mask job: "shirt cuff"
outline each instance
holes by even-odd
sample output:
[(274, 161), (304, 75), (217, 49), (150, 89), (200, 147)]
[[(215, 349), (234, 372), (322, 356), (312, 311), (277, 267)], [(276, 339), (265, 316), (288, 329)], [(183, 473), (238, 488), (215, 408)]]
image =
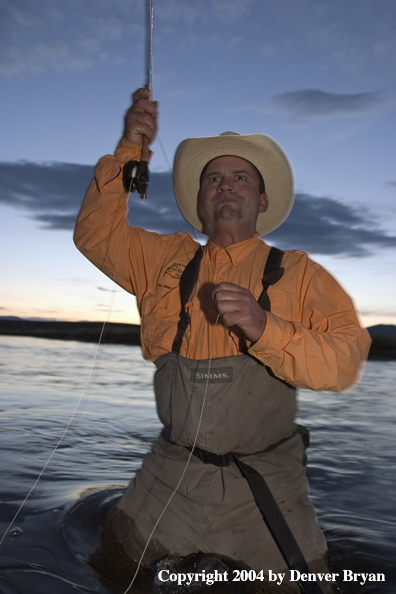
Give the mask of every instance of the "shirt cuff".
[(97, 186), (100, 193), (105, 185), (116, 180), (122, 184), (122, 173), (124, 164), (131, 160), (139, 160), (141, 153), (141, 146), (130, 141), (124, 138), (122, 138), (119, 143), (114, 156), (112, 155), (107, 155), (101, 158), (95, 168), (95, 175)]
[[(135, 160), (140, 161), (142, 146), (137, 144), (122, 137), (117, 147), (115, 155), (117, 160), (121, 160), (124, 164), (125, 163), (131, 160)], [(149, 162), (154, 153), (149, 149)]]
[(295, 333), (295, 329), (292, 323), (285, 320), (269, 312), (266, 312), (267, 318), (266, 326), (261, 336), (248, 350), (250, 354), (257, 358), (266, 365), (270, 366), (273, 361), (279, 362), (283, 357), (283, 353), (285, 348)]
[(126, 163), (131, 160), (139, 161), (141, 156), (141, 146), (122, 137), (117, 147), (115, 155), (116, 160), (121, 162)]

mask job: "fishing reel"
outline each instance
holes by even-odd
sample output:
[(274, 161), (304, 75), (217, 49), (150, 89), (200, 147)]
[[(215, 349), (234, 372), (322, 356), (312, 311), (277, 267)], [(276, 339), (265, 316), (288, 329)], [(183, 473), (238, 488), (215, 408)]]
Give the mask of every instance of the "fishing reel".
[(149, 173), (148, 162), (143, 160), (141, 161), (137, 161), (133, 160), (126, 163), (123, 172), (123, 182), (125, 191), (129, 193), (132, 192), (137, 191), (142, 199), (146, 199), (146, 193), (150, 178)]

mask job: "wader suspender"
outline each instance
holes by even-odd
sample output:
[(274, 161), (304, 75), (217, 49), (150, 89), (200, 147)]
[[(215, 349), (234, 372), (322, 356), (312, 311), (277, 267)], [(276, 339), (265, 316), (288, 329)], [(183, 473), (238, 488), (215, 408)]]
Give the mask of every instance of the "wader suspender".
[(262, 280), (263, 290), (258, 300), (259, 305), (266, 311), (271, 311), (271, 306), (267, 291), (269, 286), (273, 285), (281, 279), (284, 273), (284, 269), (281, 264), (284, 252), (275, 247), (271, 247), (266, 263)]
[(186, 312), (185, 307), (190, 297), (198, 279), (200, 263), (203, 255), (203, 248), (200, 246), (196, 252), (192, 260), (188, 263), (181, 276), (180, 281), (181, 311), (177, 329), (177, 333), (172, 346), (172, 352), (179, 354), (185, 332), (191, 320), (189, 314)]
[[(271, 534), (289, 569), (298, 571), (303, 575), (311, 572), (306, 560), (264, 478), (261, 474), (240, 459), (243, 455), (232, 452), (222, 455), (213, 454), (195, 447), (192, 453), (205, 463), (209, 463), (219, 466), (228, 466), (231, 461), (236, 463), (241, 473), (248, 483), (258, 507)], [(172, 346), (172, 352), (179, 354), (185, 332), (191, 320), (185, 309), (186, 304), (191, 296), (193, 290), (198, 278), (200, 263), (204, 252), (200, 245), (193, 258), (184, 270), (180, 280), (181, 310), (177, 333)], [(269, 286), (273, 285), (281, 279), (284, 273), (284, 268), (280, 267), (284, 252), (274, 247), (271, 247), (266, 263), (262, 280), (263, 290), (258, 300), (259, 305), (266, 311), (271, 311), (270, 301), (267, 292)], [(298, 582), (301, 591), (307, 594), (324, 594), (316, 582)], [(269, 452), (295, 435), (293, 432), (292, 436), (282, 439), (275, 444), (270, 445), (264, 452)]]

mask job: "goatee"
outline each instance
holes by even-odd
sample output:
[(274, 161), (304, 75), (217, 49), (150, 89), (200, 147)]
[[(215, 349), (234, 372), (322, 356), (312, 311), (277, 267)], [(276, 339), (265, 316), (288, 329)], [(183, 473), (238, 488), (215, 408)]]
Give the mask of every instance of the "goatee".
[(214, 220), (217, 221), (231, 222), (240, 220), (242, 217), (240, 210), (236, 209), (230, 205), (226, 204), (218, 211), (214, 212)]

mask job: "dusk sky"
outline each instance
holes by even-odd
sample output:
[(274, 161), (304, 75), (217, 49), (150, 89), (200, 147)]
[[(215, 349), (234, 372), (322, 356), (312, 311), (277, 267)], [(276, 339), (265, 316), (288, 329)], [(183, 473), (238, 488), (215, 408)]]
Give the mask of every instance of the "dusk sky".
[[(230, 129), (242, 133), (265, 133), (275, 138), (288, 153), (295, 169), (297, 193), (294, 209), (286, 223), (265, 239), (283, 249), (303, 249), (329, 270), (352, 296), (365, 326), (396, 323), (396, 153), (396, 2), (392, 0), (154, 0), (154, 98), (160, 102), (160, 140), (153, 145), (152, 178), (146, 203), (133, 194), (130, 200), (130, 223), (163, 233), (189, 228), (177, 210), (172, 193), (171, 173), (164, 150), (172, 162), (176, 147), (184, 138), (215, 135)], [(105, 320), (113, 291), (112, 282), (95, 269), (75, 248), (71, 238), (78, 210), (98, 159), (116, 148), (132, 92), (144, 83), (144, 0), (2, 0), (0, 14), (1, 141), (0, 150), (1, 256), (1, 288), (0, 315), (67, 320)], [(117, 288), (111, 315), (112, 322), (139, 322), (134, 298)]]

